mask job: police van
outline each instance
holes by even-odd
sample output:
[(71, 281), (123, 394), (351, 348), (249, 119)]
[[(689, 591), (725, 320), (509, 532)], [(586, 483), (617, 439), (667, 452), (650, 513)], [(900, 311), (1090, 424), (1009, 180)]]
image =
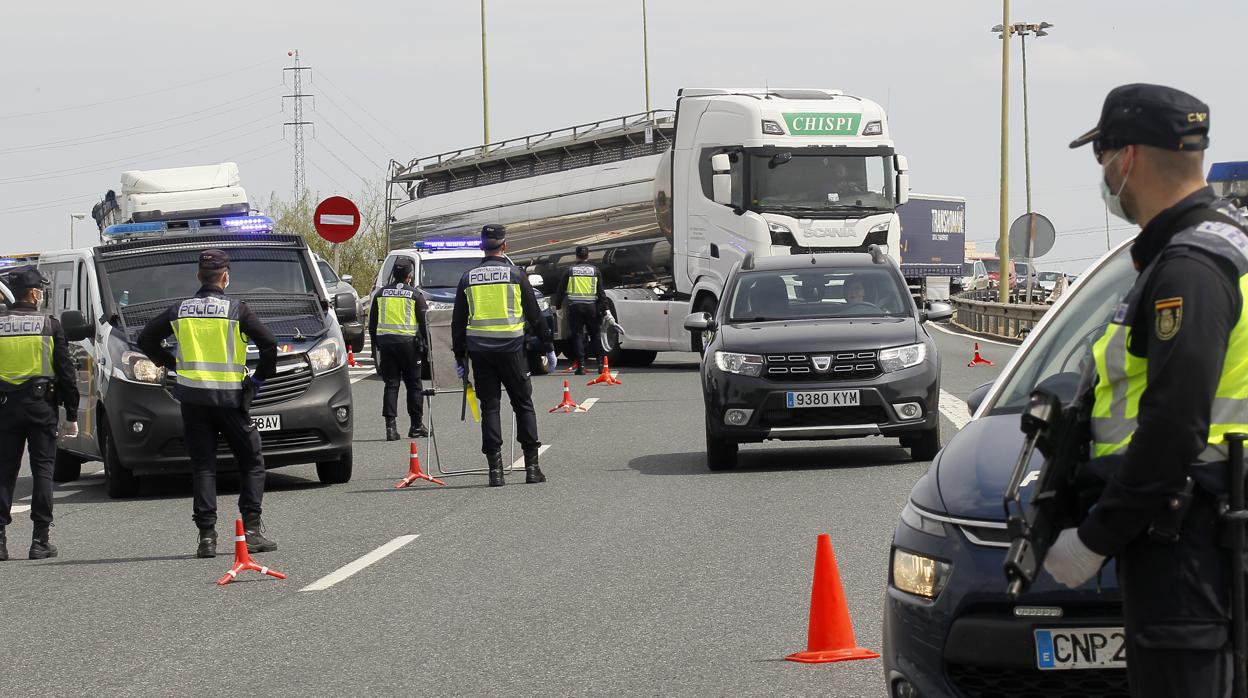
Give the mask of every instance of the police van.
[[(177, 301), (197, 293), (197, 258), (202, 249), (221, 248), (231, 257), (229, 297), (243, 300), (278, 338), (277, 370), (251, 404), (251, 419), (260, 433), (267, 468), (314, 462), (321, 483), (346, 483), (352, 476), (353, 397), (346, 367), (346, 348), (340, 324), (356, 321), (356, 301), (348, 294), (328, 295), (310, 250), (299, 236), (274, 232), (272, 218), (254, 215), (212, 217), (112, 225), (103, 230), (102, 243), (94, 247), (42, 253), (37, 266), (50, 280), (42, 311), (61, 317), (70, 344), (81, 396), (78, 436), (59, 438), (53, 479), (61, 483), (79, 478), (83, 461), (103, 461), (107, 493), (112, 497), (134, 496), (144, 475), (190, 471), (179, 407), (171, 392), (177, 373), (161, 369), (139, 350), (135, 343), (144, 325)], [(223, 439), (217, 444), (219, 469), (231, 470), (234, 460)], [(248, 345), (248, 368), (259, 363), (256, 347)]]

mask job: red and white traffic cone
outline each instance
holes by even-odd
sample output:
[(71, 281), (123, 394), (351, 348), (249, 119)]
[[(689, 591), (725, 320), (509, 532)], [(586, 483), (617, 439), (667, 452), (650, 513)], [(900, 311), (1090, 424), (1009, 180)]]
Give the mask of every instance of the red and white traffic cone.
[(348, 346), (347, 365), (350, 367), (358, 367), (359, 365), (355, 359), (352, 349)]
[(552, 413), (562, 410), (565, 414), (577, 411), (585, 411), (578, 404), (573, 401), (570, 392), (570, 388), (568, 380), (564, 380), (563, 385), (563, 394), (562, 401), (555, 407), (548, 411)]
[(416, 441), (412, 441), (410, 445), (409, 462), (409, 473), (400, 482), (395, 485), (395, 489), (401, 489), (409, 486), (414, 483), (417, 479), (421, 479), (441, 485), (445, 485), (446, 483), (433, 477), (422, 470), (419, 459)]
[(242, 571), (256, 571), (280, 579), (287, 579), (286, 575), (268, 567), (256, 564), (251, 558), (247, 548), (244, 526), (242, 519), (236, 519), (235, 550), (235, 564), (226, 574), (217, 581), (218, 586), (225, 585), (235, 580)]
[(587, 382), (587, 386), (591, 386), (600, 384), (611, 385), (620, 385), (623, 383), (611, 374), (608, 357), (604, 355), (602, 358), (602, 366), (599, 375), (591, 381)]
[(973, 367), (981, 365), (994, 366), (993, 362), (986, 359), (981, 355), (979, 345), (976, 341), (974, 345), (974, 355), (972, 360), (968, 363), (968, 367)]

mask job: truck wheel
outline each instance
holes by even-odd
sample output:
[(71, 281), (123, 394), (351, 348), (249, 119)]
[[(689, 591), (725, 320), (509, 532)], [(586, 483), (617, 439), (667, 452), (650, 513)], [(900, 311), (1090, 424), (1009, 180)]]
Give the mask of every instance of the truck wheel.
[(80, 479), (81, 473), (82, 459), (63, 450), (57, 449), (54, 462), (52, 476), (53, 482), (61, 483), (74, 481)]
[(650, 365), (656, 360), (658, 352), (649, 350), (619, 350), (617, 362), (619, 366), (626, 367), (645, 367)]
[(350, 481), (353, 471), (353, 453), (349, 451), (337, 460), (315, 463), (319, 481), (324, 484), (342, 484)]
[[(691, 350), (704, 355), (706, 348), (710, 343), (713, 337), (713, 333), (707, 332), (691, 332)], [(694, 312), (705, 312), (715, 316), (717, 309), (717, 299), (709, 296), (703, 299), (698, 305)]]
[(708, 426), (705, 431), (707, 467), (713, 471), (723, 471), (735, 468), (737, 464), (739, 447), (737, 443), (716, 437), (711, 432)]
[(911, 459), (915, 461), (929, 461), (935, 458), (941, 448), (939, 426), (920, 433), (912, 437), (904, 437), (901, 446), (910, 448), (911, 454)]
[(357, 337), (351, 340), (350, 345), (351, 351), (357, 354), (363, 352), (365, 341), (364, 333), (361, 332)]
[(107, 421), (101, 421), (100, 428), (100, 437), (104, 442), (102, 449), (105, 474), (105, 490), (110, 498), (123, 498), (137, 496), (139, 489), (139, 479), (134, 475), (133, 471), (122, 464), (114, 444), (113, 437)]

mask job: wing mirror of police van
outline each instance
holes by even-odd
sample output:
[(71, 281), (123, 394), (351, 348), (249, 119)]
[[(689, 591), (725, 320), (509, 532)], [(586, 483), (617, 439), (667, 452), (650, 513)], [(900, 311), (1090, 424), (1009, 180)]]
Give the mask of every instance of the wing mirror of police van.
[(686, 330), (698, 332), (705, 331), (714, 331), (716, 327), (715, 321), (711, 314), (706, 312), (695, 312), (686, 316), (682, 324)]
[(541, 288), (544, 284), (544, 277), (540, 274), (530, 274), (528, 277), (528, 281), (533, 288)]
[(943, 320), (949, 318), (953, 315), (953, 310), (952, 306), (946, 303), (936, 302), (932, 302), (927, 310), (921, 311), (920, 318), (922, 322)]
[(353, 275), (344, 275), (340, 277), (343, 282), (349, 284), (353, 283)]
[(92, 335), (92, 328), (80, 311), (74, 310), (67, 310), (62, 313), (60, 320), (64, 333), (69, 341), (81, 341), (86, 339)]
[(725, 205), (732, 205), (732, 198), (731, 159), (728, 153), (721, 153), (711, 156), (713, 200), (718, 204)]
[(978, 409), (987, 395), (993, 384), (991, 381), (982, 385), (973, 390), (968, 397), (966, 402), (968, 407), (969, 412), (973, 415)]
[(335, 311), (337, 318), (340, 323), (349, 323), (357, 321), (358, 317), (355, 298), (349, 293), (338, 293), (334, 298)]

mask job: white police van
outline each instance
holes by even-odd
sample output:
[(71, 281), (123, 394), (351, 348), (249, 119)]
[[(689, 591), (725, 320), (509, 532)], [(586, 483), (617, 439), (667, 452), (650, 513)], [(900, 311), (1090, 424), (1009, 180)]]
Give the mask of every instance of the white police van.
[[(346, 348), (340, 324), (356, 320), (357, 306), (348, 294), (329, 297), (308, 246), (299, 236), (273, 232), (273, 220), (265, 216), (207, 214), (198, 218), (112, 225), (102, 231), (103, 242), (93, 247), (42, 253), (37, 266), (51, 280), (42, 310), (60, 317), (70, 341), (81, 395), (78, 437), (60, 436), (53, 478), (61, 483), (79, 478), (82, 461), (103, 461), (108, 495), (114, 497), (135, 496), (142, 476), (190, 470), (179, 407), (170, 390), (177, 377), (155, 365), (134, 344), (144, 325), (177, 301), (197, 292), (197, 262), (200, 251), (217, 247), (231, 255), (229, 297), (244, 300), (278, 338), (277, 371), (251, 405), (251, 417), (260, 434), (267, 468), (314, 462), (321, 482), (342, 483), (351, 479), (353, 415), (351, 386), (346, 368)], [(234, 468), (233, 458), (223, 440), (218, 443), (218, 464), (222, 471)], [(254, 368), (259, 359), (255, 346), (248, 346), (248, 366)]]

